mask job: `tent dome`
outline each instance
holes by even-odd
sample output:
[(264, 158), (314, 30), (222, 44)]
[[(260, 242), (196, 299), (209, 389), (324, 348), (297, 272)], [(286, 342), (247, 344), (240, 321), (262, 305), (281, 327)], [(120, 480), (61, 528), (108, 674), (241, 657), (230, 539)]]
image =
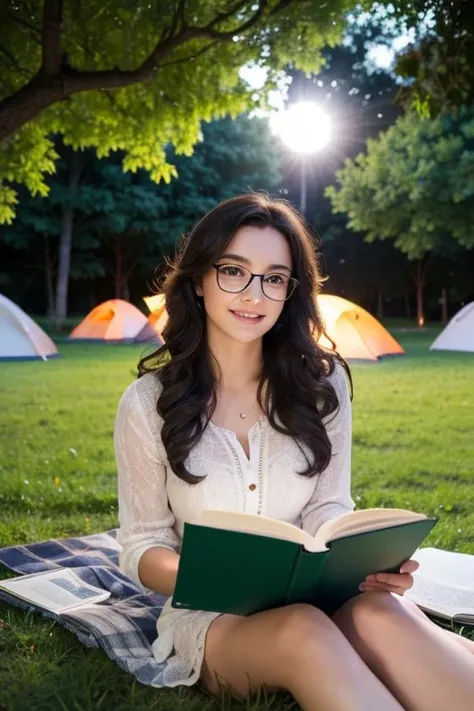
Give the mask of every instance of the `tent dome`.
[(113, 299), (102, 303), (93, 309), (71, 333), (69, 337), (70, 340), (88, 340), (120, 343), (145, 342), (163, 342), (149, 323), (145, 315), (140, 312), (135, 306), (121, 299)]
[(166, 324), (168, 317), (166, 309), (166, 303), (164, 294), (158, 294), (142, 298), (151, 312), (148, 317), (148, 321), (153, 328), (161, 338), (161, 333)]
[(58, 356), (57, 348), (49, 336), (21, 309), (6, 297), (0, 294), (0, 360), (7, 360), (46, 359)]
[[(350, 301), (338, 296), (322, 294), (317, 297), (318, 305), (325, 323), (328, 336), (335, 342), (337, 350), (344, 359), (358, 359), (375, 361), (384, 356), (404, 354), (404, 350), (376, 318), (363, 308)], [(331, 349), (331, 343), (323, 336), (318, 343), (324, 347)]]
[(474, 352), (474, 301), (463, 307), (449, 322), (430, 347), (430, 350), (444, 350), (457, 351)]

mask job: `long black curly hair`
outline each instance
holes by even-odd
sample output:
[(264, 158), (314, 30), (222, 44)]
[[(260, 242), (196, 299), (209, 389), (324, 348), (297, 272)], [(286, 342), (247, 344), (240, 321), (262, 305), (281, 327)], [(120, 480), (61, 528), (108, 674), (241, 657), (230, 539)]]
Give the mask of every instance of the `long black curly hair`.
[[(163, 420), (161, 435), (171, 469), (180, 479), (195, 485), (202, 479), (193, 475), (185, 468), (185, 461), (212, 417), (216, 404), (216, 380), (207, 346), (206, 329), (206, 316), (201, 297), (196, 295), (195, 285), (221, 256), (237, 231), (244, 225), (274, 228), (286, 238), (291, 250), (294, 277), (298, 279), (298, 287), (286, 302), (277, 322), (263, 337), (263, 365), (258, 391), (258, 401), (273, 428), (292, 437), (309, 448), (313, 460), (300, 475), (313, 476), (321, 472), (328, 466), (331, 456), (331, 445), (322, 419), (338, 410), (337, 394), (327, 378), (333, 371), (337, 359), (342, 363), (350, 378), (349, 367), (338, 354), (321, 348), (317, 343), (321, 335), (327, 336), (318, 306), (317, 297), (322, 281), (318, 268), (314, 239), (305, 222), (287, 200), (271, 198), (268, 194), (253, 192), (225, 200), (205, 215), (182, 241), (162, 286), (169, 318), (163, 331), (164, 345), (139, 361), (138, 377), (154, 371), (163, 386), (157, 402), (157, 412)], [(281, 425), (274, 420), (277, 413)]]

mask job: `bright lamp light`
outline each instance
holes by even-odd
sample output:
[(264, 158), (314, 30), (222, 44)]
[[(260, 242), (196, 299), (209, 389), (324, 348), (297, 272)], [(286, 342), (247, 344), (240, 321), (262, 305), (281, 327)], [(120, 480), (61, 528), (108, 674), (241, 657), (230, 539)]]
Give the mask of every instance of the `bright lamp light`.
[(284, 111), (273, 115), (270, 119), (270, 130), (276, 135), (291, 149), (296, 152), (308, 154), (318, 151), (328, 144), (331, 138), (331, 121), (329, 115), (315, 103), (308, 101), (303, 101), (292, 105)]

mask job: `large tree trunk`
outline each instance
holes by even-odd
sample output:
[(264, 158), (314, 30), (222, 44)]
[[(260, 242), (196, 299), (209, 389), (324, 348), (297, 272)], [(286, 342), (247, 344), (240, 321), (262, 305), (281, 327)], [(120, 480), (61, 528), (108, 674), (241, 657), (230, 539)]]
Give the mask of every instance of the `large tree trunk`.
[(422, 281), (417, 281), (416, 286), (416, 292), (417, 314), (417, 323), (419, 327), (423, 327), (425, 323), (424, 312), (423, 295), (424, 285)]
[(49, 240), (45, 235), (44, 240), (45, 270), (45, 275), (47, 299), (47, 314), (48, 318), (54, 318), (55, 312), (53, 277), (53, 261), (51, 256)]
[(414, 270), (412, 272), (412, 276), (415, 283), (416, 289), (417, 319), (417, 323), (419, 327), (423, 327), (425, 325), (424, 304), (424, 289), (427, 279), (427, 267), (429, 258), (429, 254), (425, 259), (423, 257), (416, 261)]
[(67, 303), (69, 280), (74, 214), (74, 200), (77, 189), (84, 160), (79, 153), (74, 151), (71, 158), (69, 177), (69, 202), (63, 207), (60, 239), (59, 243), (58, 270), (56, 294), (56, 329), (59, 331), (62, 327), (67, 316)]
[[(113, 266), (111, 272), (113, 276), (115, 297), (130, 301), (129, 279), (137, 265), (139, 260), (140, 246), (139, 236), (126, 232), (114, 236), (113, 240), (113, 253), (114, 257)], [(126, 248), (130, 241), (134, 244), (130, 250)]]

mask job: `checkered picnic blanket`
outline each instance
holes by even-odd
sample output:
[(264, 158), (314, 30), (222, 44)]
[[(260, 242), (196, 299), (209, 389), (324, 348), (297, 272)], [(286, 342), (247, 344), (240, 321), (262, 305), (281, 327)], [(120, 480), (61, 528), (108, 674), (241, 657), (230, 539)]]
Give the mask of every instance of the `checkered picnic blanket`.
[(166, 598), (158, 593), (144, 594), (118, 567), (119, 545), (116, 540), (116, 528), (108, 531), (78, 538), (53, 539), (42, 542), (15, 546), (0, 549), (0, 563), (18, 574), (28, 574), (65, 567), (70, 568), (84, 581), (108, 591), (112, 594), (105, 602), (59, 616), (31, 605), (0, 590), (0, 602), (6, 602), (22, 608), (39, 612), (44, 616), (54, 618), (58, 623), (72, 632), (87, 646), (102, 648), (113, 661), (143, 684), (159, 687), (164, 685), (162, 679), (166, 662), (158, 663), (152, 655), (151, 646), (157, 635), (156, 622)]

